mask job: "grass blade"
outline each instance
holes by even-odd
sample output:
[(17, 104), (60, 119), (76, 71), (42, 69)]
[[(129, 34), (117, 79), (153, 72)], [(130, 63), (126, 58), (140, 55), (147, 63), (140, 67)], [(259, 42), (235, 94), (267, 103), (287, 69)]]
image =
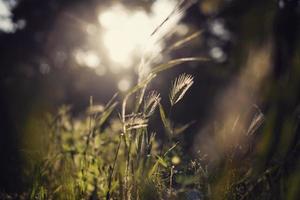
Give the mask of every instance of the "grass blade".
[(202, 33), (202, 31), (196, 31), (196, 32), (176, 42), (168, 48), (164, 50), (166, 51), (164, 52), (169, 52), (176, 49), (180, 48), (187, 44), (189, 42), (200, 36)]
[(184, 58), (174, 59), (166, 63), (161, 64), (155, 67), (151, 70), (151, 73), (156, 74), (160, 72), (164, 71), (178, 65), (188, 62), (196, 62), (203, 61), (207, 61), (210, 59), (203, 57), (188, 57)]
[(165, 128), (169, 134), (173, 134), (171, 133), (173, 132), (170, 124), (170, 121), (167, 119), (166, 114), (162, 105), (159, 103), (159, 107), (160, 115), (162, 121)]

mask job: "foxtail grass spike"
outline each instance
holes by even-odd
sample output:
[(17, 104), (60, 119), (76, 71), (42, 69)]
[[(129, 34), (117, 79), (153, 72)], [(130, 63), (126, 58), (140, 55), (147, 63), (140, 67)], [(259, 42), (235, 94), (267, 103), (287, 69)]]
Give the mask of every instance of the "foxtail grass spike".
[(172, 106), (173, 106), (182, 99), (187, 91), (192, 85), (194, 81), (193, 80), (193, 76), (188, 74), (181, 74), (178, 78), (177, 77), (173, 83), (170, 93), (170, 102)]

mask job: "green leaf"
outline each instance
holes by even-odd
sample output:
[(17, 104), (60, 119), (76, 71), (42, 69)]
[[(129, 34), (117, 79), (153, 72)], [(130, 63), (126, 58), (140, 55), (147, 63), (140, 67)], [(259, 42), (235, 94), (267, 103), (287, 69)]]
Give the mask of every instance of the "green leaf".
[(159, 164), (158, 159), (150, 170), (148, 174), (148, 177), (154, 176), (153, 175), (157, 169)]
[(163, 167), (167, 168), (168, 166), (167, 162), (161, 157), (157, 155), (157, 157), (156, 155), (158, 163), (162, 165)]
[(157, 169), (160, 163), (163, 167), (166, 167), (167, 168), (168, 166), (167, 162), (161, 157), (157, 155), (156, 156), (157, 160), (156, 161), (152, 168), (150, 170), (148, 174), (148, 177), (150, 177), (154, 174)]

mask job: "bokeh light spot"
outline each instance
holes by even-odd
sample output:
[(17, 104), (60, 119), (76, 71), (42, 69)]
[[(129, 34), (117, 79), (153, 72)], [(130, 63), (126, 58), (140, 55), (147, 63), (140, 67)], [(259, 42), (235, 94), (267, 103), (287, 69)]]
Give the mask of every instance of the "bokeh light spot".
[(87, 51), (77, 50), (75, 53), (75, 58), (78, 64), (82, 66), (85, 66), (90, 68), (94, 68), (98, 67), (101, 61), (99, 56), (93, 51)]
[(131, 86), (131, 80), (128, 78), (125, 78), (121, 79), (118, 83), (118, 89), (123, 92), (127, 91)]
[(223, 51), (220, 47), (213, 47), (210, 51), (210, 53), (211, 57), (215, 59), (216, 61), (221, 62), (225, 61), (226, 60), (226, 56)]
[(106, 74), (106, 70), (107, 71), (105, 67), (100, 65), (101, 66), (99, 66), (95, 69), (95, 73), (99, 76), (102, 76)]
[(50, 66), (46, 63), (42, 63), (39, 68), (41, 74), (48, 74), (50, 71)]
[(11, 10), (13, 9), (13, 5), (11, 5), (7, 2), (2, 0), (0, 0), (0, 31), (3, 31), (9, 33), (13, 33), (16, 29), (16, 28), (13, 22), (12, 18), (12, 14)]

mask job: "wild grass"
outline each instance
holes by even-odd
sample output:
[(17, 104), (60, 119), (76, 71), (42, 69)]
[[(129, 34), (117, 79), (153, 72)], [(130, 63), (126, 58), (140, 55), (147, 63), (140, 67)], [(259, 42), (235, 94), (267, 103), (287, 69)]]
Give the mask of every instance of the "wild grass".
[[(172, 159), (172, 152), (178, 148), (178, 143), (171, 140), (171, 136), (174, 132), (172, 122), (165, 113), (164, 107), (161, 103), (162, 96), (155, 90), (149, 92), (146, 88), (155, 78), (159, 73), (180, 64), (193, 61), (202, 61), (206, 58), (191, 57), (175, 59), (153, 67), (149, 72), (141, 74), (138, 83), (124, 95), (121, 103), (117, 101), (116, 94), (105, 106), (99, 105), (94, 105), (92, 96), (84, 119), (72, 119), (70, 112), (71, 108), (67, 106), (61, 107), (57, 114), (48, 116), (45, 138), (47, 137), (43, 146), (41, 160), (34, 163), (32, 184), (29, 194), (29, 199), (140, 199), (171, 199), (177, 195), (173, 187), (174, 167), (172, 163), (179, 164), (180, 158)], [(174, 80), (170, 95), (170, 107), (181, 100), (193, 82), (193, 76), (183, 74)], [(155, 130), (149, 130), (149, 121), (159, 107), (162, 123), (170, 136), (169, 142), (163, 145), (158, 145)], [(191, 4), (186, 1), (181, 1), (167, 19), (152, 33), (151, 37), (164, 38), (166, 33), (160, 33), (172, 16), (182, 12)], [(144, 56), (140, 66), (141, 72), (146, 65), (153, 62), (153, 58)], [(174, 44), (177, 48), (190, 40), (188, 37)], [(134, 101), (131, 110), (127, 108), (129, 99), (134, 96)], [(121, 113), (115, 115), (117, 106), (121, 105)]]
[[(55, 115), (48, 115), (43, 135), (44, 141), (39, 154), (39, 158), (32, 161), (28, 171), (29, 183), (29, 190), (26, 194), (26, 199), (60, 199), (64, 200), (87, 199), (113, 199), (126, 200), (137, 199), (144, 200), (187, 199), (192, 200), (201, 199), (253, 199), (253, 194), (261, 193), (254, 199), (268, 199), (268, 191), (270, 191), (270, 180), (280, 171), (280, 167), (267, 168), (260, 174), (252, 175), (251, 161), (247, 155), (252, 149), (251, 143), (235, 143), (217, 165), (213, 165), (207, 157), (200, 152), (194, 157), (183, 154), (180, 137), (194, 122), (179, 126), (172, 121), (171, 114), (179, 100), (184, 102), (184, 97), (194, 83), (193, 75), (183, 73), (174, 79), (171, 85), (169, 94), (161, 94), (156, 90), (148, 89), (152, 81), (164, 71), (169, 70), (178, 65), (182, 65), (188, 62), (206, 61), (208, 59), (201, 57), (190, 57), (178, 58), (159, 64), (155, 64), (154, 57), (145, 57), (141, 58), (139, 80), (126, 94), (115, 94), (106, 105), (95, 105), (92, 98), (85, 114), (80, 118), (72, 117), (70, 106), (62, 106)], [(249, 127), (243, 133), (250, 140), (262, 123), (264, 118), (260, 109), (250, 122)], [(152, 119), (157, 113), (160, 117), (160, 122), (164, 129), (165, 140), (157, 138), (157, 130), (152, 130), (149, 125)], [(156, 36), (174, 14), (185, 10), (192, 1), (181, 1), (176, 9), (170, 15), (152, 34)], [(198, 36), (202, 33), (198, 31), (165, 48), (166, 52), (179, 48)], [(221, 124), (214, 130), (220, 132), (229, 130)], [(229, 129), (233, 131), (239, 122), (240, 115)], [(143, 71), (149, 64), (153, 65), (149, 71)], [(237, 165), (239, 159), (245, 163), (242, 167)], [(156, 38), (165, 38), (165, 33)], [(162, 101), (165, 98), (169, 100)], [(166, 106), (163, 102), (167, 102)]]
[[(40, 162), (35, 164), (33, 183), (30, 193), (30, 199), (87, 199), (91, 198), (98, 199), (173, 199), (176, 193), (173, 188), (174, 167), (172, 162), (178, 165), (179, 161), (174, 161), (171, 156), (173, 151), (178, 148), (178, 143), (170, 142), (159, 149), (156, 138), (155, 132), (149, 130), (148, 123), (155, 112), (160, 106), (162, 122), (164, 122), (166, 130), (173, 129), (167, 125), (171, 122), (164, 113), (160, 95), (157, 91), (149, 91), (142, 101), (139, 109), (135, 112), (131, 112), (127, 115), (126, 103), (129, 96), (139, 91), (149, 83), (149, 79), (146, 81), (139, 84), (126, 94), (122, 104), (122, 112), (120, 118), (116, 118), (112, 115), (118, 103), (114, 98), (104, 106), (93, 105), (93, 101), (91, 97), (89, 108), (87, 110), (86, 119), (76, 120), (71, 118), (70, 113), (70, 107), (62, 107), (56, 116), (49, 116), (48, 133), (49, 137), (43, 151), (45, 154)], [(176, 102), (183, 98), (184, 94), (188, 88), (181, 90), (176, 90)], [(178, 80), (185, 80), (186, 75), (181, 75)], [(178, 86), (173, 84), (173, 91)], [(192, 77), (188, 75), (189, 81)]]

